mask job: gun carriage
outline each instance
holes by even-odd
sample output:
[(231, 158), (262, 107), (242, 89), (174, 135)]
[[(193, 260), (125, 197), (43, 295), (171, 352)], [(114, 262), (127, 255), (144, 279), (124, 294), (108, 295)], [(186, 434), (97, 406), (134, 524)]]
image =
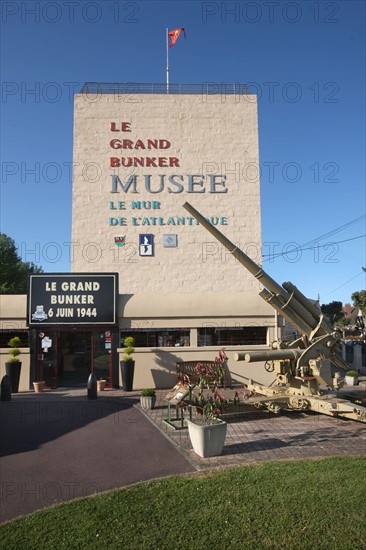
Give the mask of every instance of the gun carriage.
[(276, 380), (269, 386), (261, 385), (249, 379), (246, 388), (246, 403), (265, 407), (276, 413), (284, 409), (288, 409), (305, 411), (309, 410), (335, 417), (344, 417), (366, 423), (366, 408), (341, 397), (336, 392), (343, 387), (344, 381), (340, 371), (345, 371), (350, 368), (340, 355), (339, 347), (341, 336), (340, 332), (333, 330), (327, 319), (316, 305), (307, 298), (291, 282), (286, 282), (281, 286), (274, 280), (258, 265), (233, 243), (192, 206), (187, 201), (183, 207), (244, 266), (264, 287), (258, 294), (265, 300), (302, 335), (294, 341), (272, 342), (272, 350), (247, 353), (236, 353), (234, 357), (236, 361), (244, 361), (248, 363), (265, 362), (265, 369), (276, 374)]

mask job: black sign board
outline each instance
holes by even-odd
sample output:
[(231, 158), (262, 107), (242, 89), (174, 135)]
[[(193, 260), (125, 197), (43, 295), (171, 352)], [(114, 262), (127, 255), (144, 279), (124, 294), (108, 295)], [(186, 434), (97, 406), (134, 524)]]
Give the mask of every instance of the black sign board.
[(29, 275), (27, 310), (27, 321), (29, 326), (52, 325), (116, 325), (118, 321), (117, 307), (118, 289), (118, 273), (112, 273), (99, 274), (94, 273), (49, 273), (45, 274)]

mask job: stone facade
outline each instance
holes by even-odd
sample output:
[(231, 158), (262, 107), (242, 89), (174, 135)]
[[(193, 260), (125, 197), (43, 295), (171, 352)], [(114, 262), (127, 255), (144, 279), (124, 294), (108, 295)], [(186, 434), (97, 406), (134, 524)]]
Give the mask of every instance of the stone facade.
[[(152, 293), (164, 294), (177, 293), (258, 292), (258, 283), (207, 231), (193, 220), (183, 206), (187, 200), (204, 215), (213, 219), (219, 229), (257, 261), (261, 259), (261, 239), (257, 107), (256, 96), (216, 95), (117, 95), (112, 94), (80, 94), (75, 96), (72, 240), (74, 244), (73, 272), (101, 271), (120, 272), (120, 294)], [(139, 238), (140, 234), (152, 234), (154, 238), (154, 256), (146, 257), (139, 256)], [(178, 246), (167, 248), (163, 246), (164, 235), (176, 235)], [(125, 236), (125, 245), (119, 247), (114, 242), (115, 236)], [(145, 166), (119, 167), (113, 166), (122, 163), (141, 163)], [(112, 175), (120, 178), (112, 182)], [(121, 221), (122, 225), (110, 225)]]

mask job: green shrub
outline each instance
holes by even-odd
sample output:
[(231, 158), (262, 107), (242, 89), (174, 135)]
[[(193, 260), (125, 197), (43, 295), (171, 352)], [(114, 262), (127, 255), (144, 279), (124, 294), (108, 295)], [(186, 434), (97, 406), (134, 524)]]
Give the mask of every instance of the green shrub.
[(155, 390), (152, 388), (144, 388), (146, 389), (142, 389), (140, 395), (143, 397), (151, 397), (155, 396)]
[(350, 370), (346, 372), (346, 376), (352, 376), (350, 377), (358, 376), (358, 372), (354, 370)]
[(22, 343), (20, 338), (18, 337), (14, 337), (9, 340), (8, 345), (9, 346), (13, 348), (18, 348), (22, 346)]
[(18, 357), (21, 353), (20, 349), (19, 348), (22, 344), (22, 343), (19, 337), (14, 337), (9, 340), (8, 345), (12, 348), (9, 352), (10, 357), (9, 360), (10, 363), (16, 363), (20, 362), (19, 358)]
[(132, 354), (133, 354), (135, 350), (134, 346), (135, 342), (135, 340), (133, 337), (129, 336), (124, 339), (124, 345), (125, 349), (124, 351), (125, 355), (123, 356), (123, 360), (126, 361), (133, 361), (133, 359)]

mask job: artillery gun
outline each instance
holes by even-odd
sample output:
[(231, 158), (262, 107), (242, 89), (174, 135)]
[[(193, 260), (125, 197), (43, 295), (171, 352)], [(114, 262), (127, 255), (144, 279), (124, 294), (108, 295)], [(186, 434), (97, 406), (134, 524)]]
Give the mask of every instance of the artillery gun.
[(318, 307), (301, 293), (292, 283), (286, 282), (281, 286), (274, 280), (258, 265), (224, 235), (193, 207), (187, 201), (183, 207), (240, 262), (264, 287), (258, 294), (283, 317), (300, 332), (301, 337), (293, 341), (272, 342), (272, 350), (247, 353), (238, 353), (234, 355), (235, 360), (250, 363), (264, 361), (266, 370), (275, 372), (276, 380), (268, 387), (249, 380), (246, 386), (246, 403), (265, 407), (276, 413), (284, 409), (302, 411), (309, 410), (335, 417), (341, 416), (366, 423), (366, 408), (341, 397), (334, 391), (342, 388), (344, 381), (338, 369), (347, 371), (349, 367), (339, 354), (341, 334), (333, 329)]

